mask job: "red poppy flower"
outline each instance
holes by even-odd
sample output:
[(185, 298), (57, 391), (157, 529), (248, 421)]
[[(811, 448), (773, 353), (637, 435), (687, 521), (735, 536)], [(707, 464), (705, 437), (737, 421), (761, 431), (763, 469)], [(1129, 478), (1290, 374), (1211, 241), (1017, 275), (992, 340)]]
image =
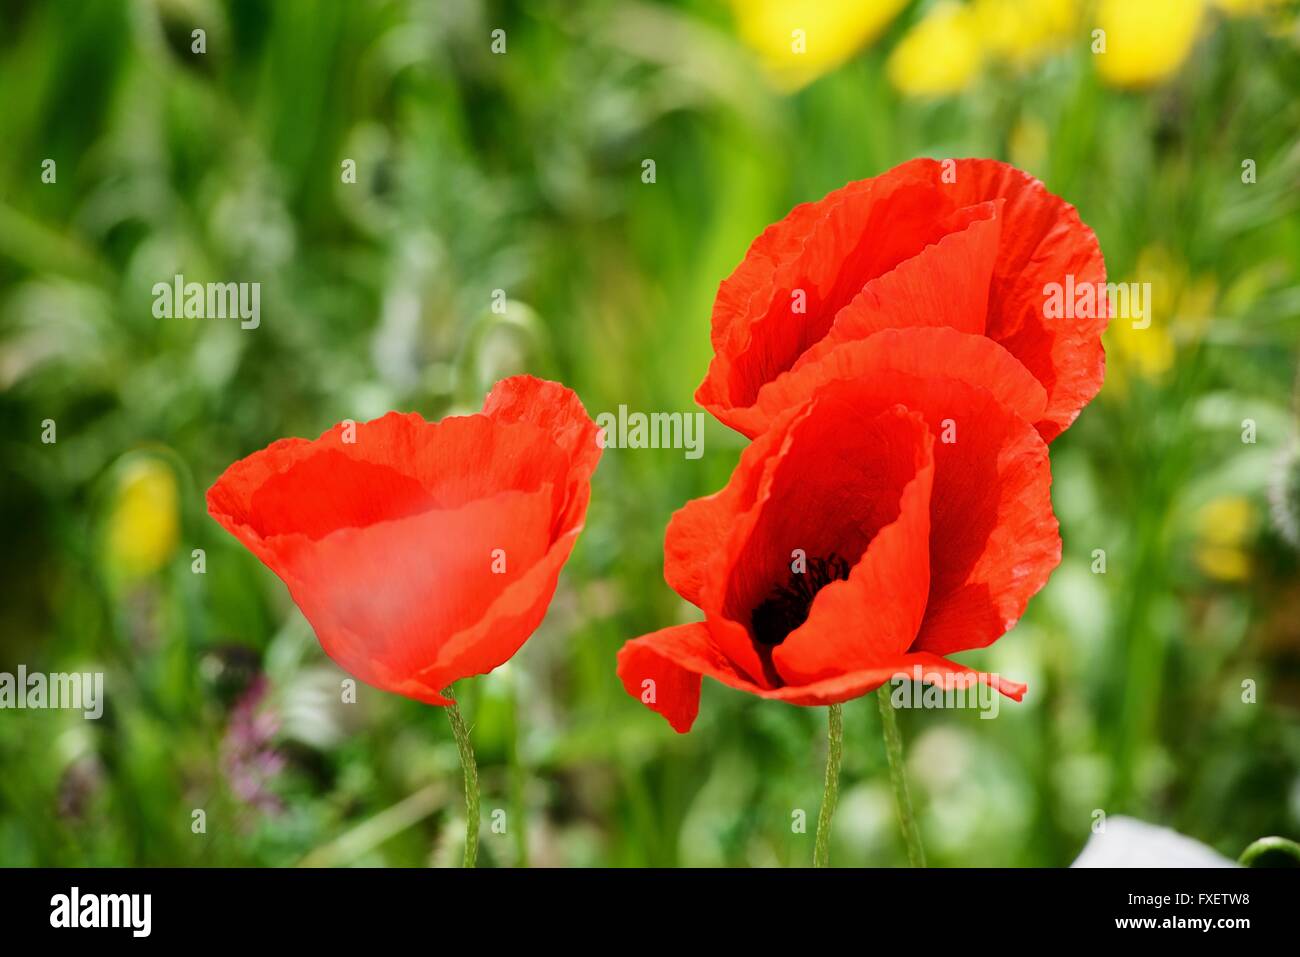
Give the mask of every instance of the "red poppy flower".
[[(991, 340), (944, 328), (888, 330), (835, 349), (820, 367), (821, 379), (790, 379), (768, 394), (772, 425), (746, 449), (726, 488), (675, 513), (667, 531), (665, 572), (669, 585), (703, 611), (705, 621), (672, 627), (629, 641), (618, 658), (624, 688), (685, 732), (697, 714), (701, 675), (765, 697), (806, 705), (835, 703), (859, 696), (920, 664), (924, 680), (949, 686), (972, 671), (942, 656), (988, 644), (1013, 626), (1059, 561), (1061, 545), (1051, 504), (1048, 448), (1031, 422), (1043, 420), (1046, 390), (1014, 357)], [(1006, 695), (1019, 699), (1025, 686), (980, 674)]]
[(558, 384), (520, 375), (496, 384), (480, 413), (428, 423), (416, 414), (391, 413), (353, 429), (336, 426), (316, 440), (284, 439), (230, 466), (207, 493), (209, 512), (283, 580), (328, 654), (353, 675), (369, 684), (432, 704), (450, 704), (440, 692), (459, 678), (489, 672), (510, 658), (541, 622), (585, 517), (592, 474), (600, 454), (596, 429), (575, 393)]
[(1070, 205), (1047, 191), (1039, 181), (1004, 163), (978, 159), (956, 160), (948, 167), (934, 160), (917, 158), (872, 179), (851, 183), (817, 202), (800, 205), (754, 241), (741, 264), (720, 286), (712, 317), (713, 360), (695, 398), (717, 418), (752, 438), (768, 427), (779, 404), (770, 393), (791, 390), (789, 380), (803, 375), (816, 382), (837, 345), (873, 337), (883, 330), (946, 327), (969, 336), (989, 339), (1025, 367), (1045, 390), (1046, 402), (1034, 424), (1047, 442), (1066, 429), (1101, 386), (1105, 360), (1100, 338), (1106, 324), (1106, 298), (1070, 318), (1049, 318), (1047, 286), (1056, 282), (1066, 289), (1105, 284), (1105, 266), (1095, 237)]

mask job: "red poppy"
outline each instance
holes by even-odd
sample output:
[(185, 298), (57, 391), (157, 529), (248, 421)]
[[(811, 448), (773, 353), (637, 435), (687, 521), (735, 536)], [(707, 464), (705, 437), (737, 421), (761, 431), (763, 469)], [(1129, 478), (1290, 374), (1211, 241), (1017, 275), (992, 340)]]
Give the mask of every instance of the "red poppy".
[[(669, 585), (704, 612), (705, 621), (672, 627), (630, 641), (619, 655), (619, 673), (627, 691), (664, 715), (678, 732), (689, 729), (697, 712), (702, 674), (752, 693), (804, 705), (836, 703), (859, 696), (920, 664), (924, 680), (948, 686), (972, 671), (942, 656), (988, 644), (1013, 626), (1060, 560), (1061, 545), (1051, 504), (1048, 448), (1031, 422), (1042, 420), (1046, 391), (1008, 352), (988, 339), (942, 328), (887, 330), (833, 350), (819, 380), (790, 380), (790, 392), (773, 392), (772, 425), (747, 448), (725, 489), (692, 502), (675, 514), (667, 530), (665, 573)], [(1006, 695), (1019, 699), (1025, 686), (980, 674)]]
[(541, 622), (585, 517), (592, 474), (600, 454), (596, 429), (575, 393), (558, 384), (522, 375), (499, 382), (487, 397), (482, 413), (427, 422), (417, 415), (392, 413), (362, 425), (334, 427), (316, 440), (284, 439), (230, 466), (207, 493), (209, 512), (283, 580), (328, 654), (353, 675), (369, 684), (432, 704), (450, 704), (440, 692), (459, 678), (489, 672), (510, 658)]
[(987, 338), (1023, 365), (1047, 393), (1045, 405), (1034, 422), (1047, 442), (1066, 429), (1101, 386), (1105, 360), (1100, 338), (1106, 324), (1106, 297), (1068, 318), (1049, 318), (1048, 285), (1095, 290), (1105, 283), (1105, 266), (1095, 237), (1070, 205), (1047, 191), (1039, 181), (1006, 164), (977, 158), (947, 162), (917, 158), (874, 178), (851, 183), (817, 202), (800, 205), (756, 239), (733, 274), (721, 284), (712, 315), (712, 340), (715, 356), (695, 398), (720, 420), (752, 438), (768, 427), (779, 404), (770, 393), (790, 389), (788, 380), (803, 375), (815, 381), (825, 377), (818, 368), (840, 344), (869, 338), (883, 330), (947, 327), (972, 337)]

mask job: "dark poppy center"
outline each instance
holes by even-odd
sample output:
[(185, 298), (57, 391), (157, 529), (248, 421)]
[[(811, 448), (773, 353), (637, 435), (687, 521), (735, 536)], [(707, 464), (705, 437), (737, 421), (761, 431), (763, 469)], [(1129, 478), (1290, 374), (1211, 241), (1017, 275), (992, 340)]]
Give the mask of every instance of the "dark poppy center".
[(848, 579), (850, 568), (848, 561), (832, 552), (825, 558), (808, 558), (804, 571), (792, 570), (786, 583), (776, 585), (764, 600), (753, 609), (751, 616), (751, 629), (754, 641), (762, 647), (771, 648), (781, 644), (790, 633), (805, 622), (816, 594), (830, 582)]

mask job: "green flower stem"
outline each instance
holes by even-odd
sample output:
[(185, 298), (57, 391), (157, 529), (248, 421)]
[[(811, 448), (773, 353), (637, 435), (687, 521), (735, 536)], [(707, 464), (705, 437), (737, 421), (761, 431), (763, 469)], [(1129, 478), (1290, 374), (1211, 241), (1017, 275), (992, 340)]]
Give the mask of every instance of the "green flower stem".
[(902, 742), (893, 705), (890, 700), (890, 685), (881, 685), (877, 697), (896, 808), (908, 853), (909, 864), (913, 867), (925, 867), (925, 857), (909, 795), (902, 749)]
[(828, 750), (824, 788), (824, 796), (819, 815), (815, 842), (814, 867), (828, 867), (831, 822), (838, 798), (838, 787), (842, 749), (843, 724), (841, 703), (828, 706)]
[(509, 768), (511, 793), (515, 811), (514, 831), (516, 854), (515, 867), (524, 868), (529, 867), (527, 835), (525, 771), (521, 756), (521, 732), (519, 682), (513, 681), (511, 692), (511, 739), (509, 753)]
[(476, 867), (479, 825), (479, 793), (477, 767), (468, 729), (453, 696), (453, 686), (443, 690), (442, 695), (453, 701), (446, 709), (457, 745), (464, 774), (464, 781), (466, 808), (466, 834), (464, 854), (464, 868)]

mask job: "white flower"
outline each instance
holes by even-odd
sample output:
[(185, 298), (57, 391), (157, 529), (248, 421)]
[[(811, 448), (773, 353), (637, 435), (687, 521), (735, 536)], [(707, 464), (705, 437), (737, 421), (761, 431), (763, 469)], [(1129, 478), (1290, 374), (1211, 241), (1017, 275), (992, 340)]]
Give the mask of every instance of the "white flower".
[(1104, 833), (1094, 833), (1072, 866), (1077, 867), (1143, 868), (1159, 867), (1197, 868), (1208, 867), (1237, 867), (1236, 863), (1197, 841), (1169, 829), (1122, 816), (1106, 818)]

